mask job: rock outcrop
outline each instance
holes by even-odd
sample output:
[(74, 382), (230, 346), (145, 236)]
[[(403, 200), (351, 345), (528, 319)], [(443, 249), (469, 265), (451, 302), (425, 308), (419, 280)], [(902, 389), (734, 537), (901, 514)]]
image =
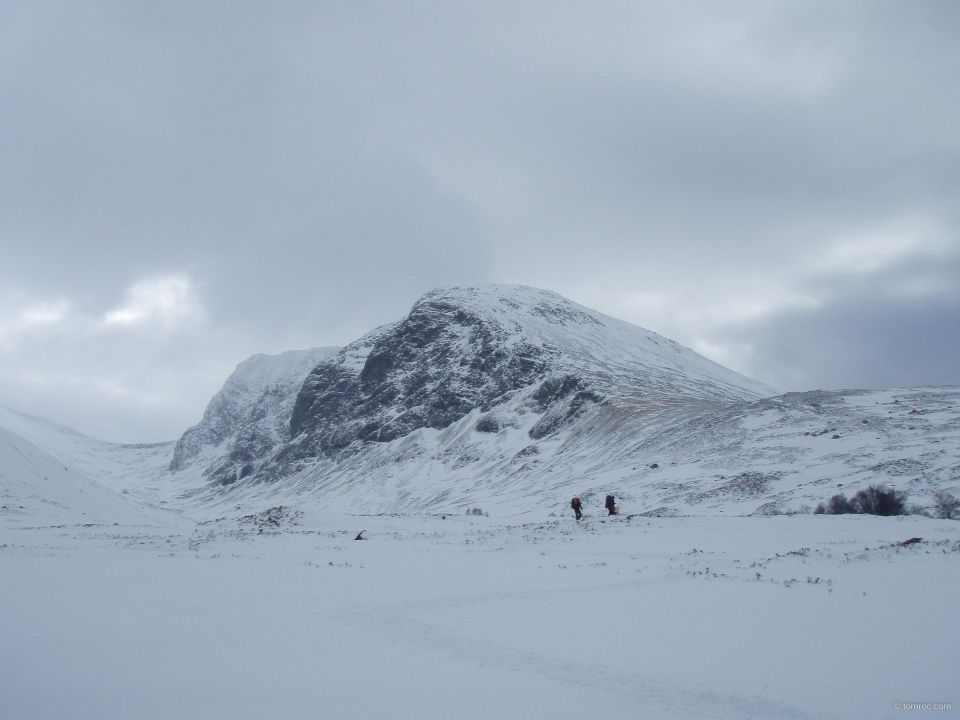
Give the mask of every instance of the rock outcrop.
[(186, 431), (176, 445), (169, 470), (177, 472), (198, 464), (202, 467), (202, 475), (215, 484), (230, 484), (251, 474), (256, 464), (268, 456), (276, 447), (289, 440), (290, 416), (296, 395), (309, 371), (323, 360), (340, 350), (336, 347), (323, 347), (306, 350), (291, 351), (276, 355), (257, 354), (241, 363), (209, 403), (200, 423)]

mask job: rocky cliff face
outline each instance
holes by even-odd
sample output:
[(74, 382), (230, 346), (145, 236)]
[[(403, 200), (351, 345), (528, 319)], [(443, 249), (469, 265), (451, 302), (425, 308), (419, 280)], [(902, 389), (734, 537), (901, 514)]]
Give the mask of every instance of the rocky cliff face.
[(169, 470), (180, 471), (199, 464), (204, 476), (216, 484), (230, 484), (252, 473), (256, 463), (269, 455), (277, 446), (289, 440), (290, 417), (296, 394), (310, 370), (323, 360), (339, 351), (335, 346), (283, 353), (275, 356), (257, 354), (240, 364), (207, 406), (202, 421), (186, 431), (176, 445)]
[(552, 350), (530, 344), (526, 337), (454, 297), (434, 293), (418, 301), (405, 319), (345, 349), (338, 358), (322, 364), (309, 375), (297, 398), (291, 418), (291, 435), (304, 437), (300, 446), (317, 454), (331, 454), (356, 441), (389, 442), (420, 428), (443, 429), (475, 408), (487, 410), (504, 401), (507, 395), (542, 379), (552, 367)]
[(580, 306), (550, 292), (522, 286), (483, 286), (439, 289), (420, 298), (404, 320), (377, 329), (320, 364), (310, 373), (296, 397), (290, 419), (290, 441), (264, 466), (275, 476), (315, 459), (334, 458), (348, 448), (354, 451), (369, 443), (388, 443), (421, 429), (443, 430), (471, 413), (480, 413), (473, 429), (481, 433), (498, 433), (504, 427), (523, 428), (531, 441), (548, 437), (600, 405), (627, 401), (742, 400), (773, 394), (768, 388), (706, 360), (694, 352), (655, 334)]

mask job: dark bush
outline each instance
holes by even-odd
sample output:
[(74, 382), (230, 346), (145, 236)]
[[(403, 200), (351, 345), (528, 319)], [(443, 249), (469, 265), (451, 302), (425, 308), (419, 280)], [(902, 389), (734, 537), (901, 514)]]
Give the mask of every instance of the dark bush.
[(856, 493), (851, 499), (847, 499), (843, 492), (835, 495), (825, 504), (821, 502), (814, 511), (818, 514), (869, 514), (883, 516), (903, 515), (908, 513), (906, 503), (907, 493), (891, 489), (883, 485), (873, 485)]
[(819, 502), (814, 511), (814, 514), (827, 514), (827, 505), (823, 502)]
[(887, 487), (883, 485), (873, 485), (858, 492), (853, 498), (851, 503), (855, 508), (854, 512), (882, 516), (905, 515), (907, 494)]
[(827, 507), (827, 513), (835, 515), (856, 513), (858, 511), (852, 502), (847, 499), (844, 493), (840, 493), (830, 498)]

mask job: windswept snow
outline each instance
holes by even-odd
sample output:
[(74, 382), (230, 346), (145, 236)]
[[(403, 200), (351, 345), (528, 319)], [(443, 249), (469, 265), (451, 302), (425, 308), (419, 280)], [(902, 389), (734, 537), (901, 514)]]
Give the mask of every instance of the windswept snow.
[(416, 718), (737, 718), (901, 718), (893, 703), (953, 703), (936, 717), (957, 717), (956, 668), (960, 666), (960, 621), (954, 611), (960, 574), (960, 523), (919, 517), (799, 516), (720, 518), (601, 518), (595, 504), (579, 524), (567, 515), (505, 519), (471, 516), (347, 516), (291, 507), (258, 513), (243, 510), (196, 526), (20, 529), (0, 523), (0, 612), (6, 620), (0, 639), (0, 714), (5, 718), (137, 719), (233, 717)]
[(350, 513), (423, 512), (459, 513), (477, 505), (507, 515), (539, 507), (561, 512), (574, 494), (586, 500), (613, 493), (628, 512), (667, 515), (743, 515), (798, 511), (842, 492), (849, 496), (872, 484), (882, 483), (908, 493), (910, 501), (929, 508), (934, 494), (941, 489), (960, 495), (960, 388), (946, 388), (796, 393), (756, 401), (682, 406), (657, 413), (629, 413), (606, 407), (557, 436), (532, 442), (524, 427), (505, 426), (492, 434), (475, 428), (482, 413), (475, 411), (444, 430), (423, 429), (391, 442), (366, 446), (364, 452), (348, 452), (312, 465), (297, 475), (278, 482), (245, 483), (202, 491), (188, 502), (202, 500), (212, 514), (239, 503), (306, 503)]
[(0, 521), (17, 527), (42, 525), (128, 522), (157, 522), (159, 512), (152, 512), (141, 504), (109, 489), (95, 479), (58, 459), (46, 451), (15, 434), (0, 428)]

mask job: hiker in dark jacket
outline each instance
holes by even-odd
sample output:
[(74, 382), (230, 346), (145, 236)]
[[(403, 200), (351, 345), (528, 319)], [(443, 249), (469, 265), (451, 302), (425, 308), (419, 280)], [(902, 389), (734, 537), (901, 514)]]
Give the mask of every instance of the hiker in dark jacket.
[(576, 520), (579, 521), (581, 518), (581, 503), (578, 497), (574, 497), (571, 501), (571, 506), (575, 513)]
[(614, 495), (606, 495), (605, 506), (608, 511), (608, 516), (617, 514), (615, 503)]

